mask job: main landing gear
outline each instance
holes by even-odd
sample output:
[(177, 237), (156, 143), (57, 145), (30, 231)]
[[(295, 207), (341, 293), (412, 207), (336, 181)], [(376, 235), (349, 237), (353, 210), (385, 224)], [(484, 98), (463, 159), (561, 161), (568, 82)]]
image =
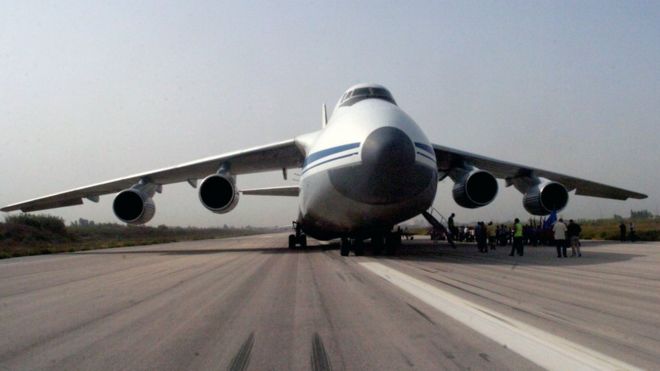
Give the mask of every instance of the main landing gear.
[[(384, 247), (387, 255), (395, 255), (397, 249), (401, 244), (401, 234), (396, 232), (391, 232), (384, 235), (380, 234), (371, 236), (371, 244), (374, 255), (382, 255)], [(340, 252), (341, 256), (348, 256), (352, 250), (356, 256), (360, 256), (364, 255), (365, 248), (363, 239), (359, 239), (343, 237), (340, 244)]]
[(340, 254), (343, 256), (348, 256), (351, 250), (353, 251), (356, 256), (360, 256), (364, 255), (364, 244), (363, 240), (359, 239), (352, 239), (344, 237), (345, 238), (341, 238), (340, 249)]
[(305, 248), (307, 245), (307, 240), (306, 233), (305, 235), (300, 224), (294, 221), (293, 224), (293, 229), (295, 230), (295, 234), (289, 235), (288, 246), (290, 249), (294, 249), (298, 244), (301, 248)]

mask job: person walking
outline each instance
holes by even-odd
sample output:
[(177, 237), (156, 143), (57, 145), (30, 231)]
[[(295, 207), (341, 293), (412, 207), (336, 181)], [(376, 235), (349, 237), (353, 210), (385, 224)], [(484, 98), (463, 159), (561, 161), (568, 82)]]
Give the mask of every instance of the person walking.
[(514, 231), (512, 248), (509, 256), (513, 256), (515, 251), (519, 256), (523, 256), (524, 252), (523, 239), (523, 227), (519, 219), (515, 217), (514, 226)]
[(620, 240), (621, 242), (625, 242), (626, 240), (626, 227), (623, 221), (622, 221), (619, 226), (620, 234)]
[(563, 257), (567, 257), (566, 235), (567, 231), (567, 227), (562, 218), (560, 218), (553, 226), (554, 238), (557, 251), (557, 257), (559, 258)]
[(567, 228), (567, 233), (569, 237), (571, 249), (572, 249), (572, 257), (582, 257), (581, 253), (579, 237), (581, 232), (581, 228), (579, 224), (575, 222), (571, 219)]
[(458, 234), (455, 225), (454, 219), (455, 215), (453, 212), (448, 219), (447, 223), (449, 232), (456, 238), (459, 236), (457, 236)]

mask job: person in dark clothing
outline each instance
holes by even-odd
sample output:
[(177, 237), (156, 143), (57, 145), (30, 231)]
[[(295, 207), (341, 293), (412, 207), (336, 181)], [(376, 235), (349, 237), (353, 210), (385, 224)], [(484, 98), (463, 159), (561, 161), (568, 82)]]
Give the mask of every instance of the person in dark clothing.
[(635, 242), (637, 238), (636, 234), (635, 233), (635, 228), (633, 223), (631, 222), (629, 225), (629, 239), (631, 242)]
[(624, 223), (622, 221), (619, 226), (620, 232), (620, 240), (621, 242), (625, 242), (626, 240), (626, 227)]
[(539, 242), (540, 242), (540, 238), (542, 231), (542, 230), (540, 226), (535, 226), (533, 232), (533, 246), (538, 246)]
[(581, 254), (579, 238), (581, 231), (580, 225), (576, 223), (571, 219), (567, 228), (567, 233), (568, 237), (572, 251), (572, 257), (576, 256), (581, 257)]
[(509, 256), (513, 256), (515, 251), (519, 256), (523, 256), (524, 251), (523, 240), (523, 227), (518, 218), (516, 218), (514, 222), (514, 227), (513, 242), (511, 251)]
[(453, 212), (448, 219), (447, 225), (450, 232), (453, 236), (458, 236), (457, 230), (456, 229), (454, 219), (455, 215)]
[(488, 250), (487, 241), (487, 230), (484, 222), (478, 222), (477, 226), (475, 229), (476, 238), (478, 246), (479, 251), (485, 254)]
[(506, 246), (508, 245), (509, 235), (510, 234), (508, 226), (502, 225), (500, 227), (500, 245), (502, 246)]

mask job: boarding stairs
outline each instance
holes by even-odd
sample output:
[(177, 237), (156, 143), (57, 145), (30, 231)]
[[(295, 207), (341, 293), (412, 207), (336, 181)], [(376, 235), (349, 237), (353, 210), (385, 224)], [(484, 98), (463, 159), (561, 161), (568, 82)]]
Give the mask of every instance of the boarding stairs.
[[(446, 237), (448, 242), (451, 246), (455, 248), (455, 245), (453, 241), (453, 237), (451, 231), (444, 225), (447, 223), (447, 219), (435, 208), (431, 207), (428, 211), (423, 211), (422, 215), (432, 226), (434, 230), (432, 234), (437, 234), (435, 232), (439, 232), (443, 233)], [(434, 216), (434, 212), (439, 217)]]

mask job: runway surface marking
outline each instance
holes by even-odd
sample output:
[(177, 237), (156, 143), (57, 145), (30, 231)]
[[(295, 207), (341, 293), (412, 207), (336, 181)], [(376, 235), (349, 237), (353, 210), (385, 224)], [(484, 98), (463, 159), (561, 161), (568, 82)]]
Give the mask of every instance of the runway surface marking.
[(450, 293), (376, 262), (361, 262), (360, 265), (408, 293), (445, 314), (535, 363), (540, 366), (549, 370), (637, 370), (638, 368), (590, 349), (551, 334), (463, 299)]

